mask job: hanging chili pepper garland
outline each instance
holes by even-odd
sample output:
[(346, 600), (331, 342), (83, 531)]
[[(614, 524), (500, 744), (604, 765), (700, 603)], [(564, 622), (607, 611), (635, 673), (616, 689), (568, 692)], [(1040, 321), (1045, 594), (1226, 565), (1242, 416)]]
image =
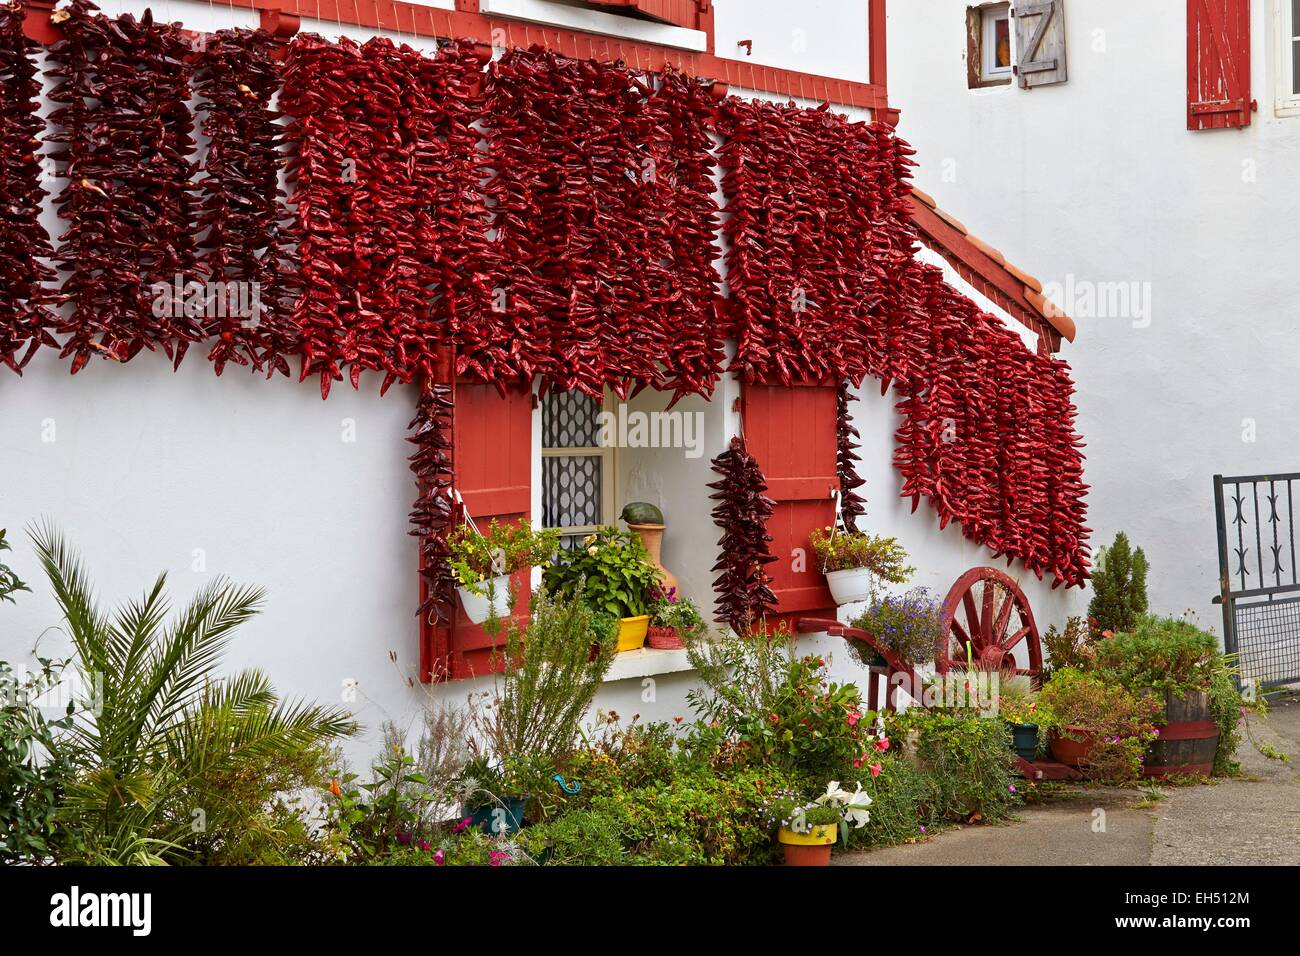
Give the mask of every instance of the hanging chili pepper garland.
[(63, 147), (52, 154), (67, 182), (56, 202), (60, 217), (70, 222), (54, 258), (66, 274), (59, 298), (72, 306), (56, 330), (68, 334), (61, 355), (73, 357), (71, 372), (78, 372), (95, 352), (117, 361), (127, 362), (142, 349), (161, 348), (178, 366), (190, 344), (203, 336), (193, 302), (179, 302), (168, 292), (193, 277), (195, 221), (193, 120), (188, 105), (190, 93), (189, 47), (176, 25), (155, 23), (149, 10), (138, 20), (129, 14), (109, 19), (87, 0), (75, 0), (64, 9), (63, 38), (50, 47), (51, 75), (58, 81), (49, 99), (60, 105), (49, 118), (56, 131), (46, 138)]
[(205, 38), (196, 69), (195, 89), (204, 101), (197, 107), (208, 146), (202, 166), (198, 227), (207, 231), (201, 242), (200, 270), (208, 303), (202, 318), (202, 337), (215, 340), (209, 355), (219, 376), (228, 361), (272, 374), (289, 374), (288, 357), (298, 346), (291, 314), (298, 282), (288, 253), (297, 240), (278, 180), (288, 160), (282, 149), (283, 128), (270, 104), (279, 86), (279, 68), (272, 54), (276, 42), (265, 30), (224, 30)]
[(41, 204), (47, 193), (41, 185), (40, 138), (44, 125), (37, 111), (41, 88), (33, 56), (38, 46), (24, 35), (25, 8), (20, 4), (0, 5), (0, 84), (6, 92), (0, 107), (0, 248), (0, 362), (19, 374), (41, 345), (58, 347), (49, 332), (56, 320), (45, 304), (50, 295), (42, 286), (56, 275), (42, 260), (53, 256), (48, 234), (39, 221)]
[(955, 520), (966, 536), (1058, 583), (1083, 585), (1088, 567), (1082, 464), (1066, 365), (1028, 350), (1018, 336), (945, 283), (941, 270), (915, 261), (916, 241), (905, 201), (911, 150), (885, 127), (851, 123), (828, 111), (728, 100), (722, 110), (724, 185), (727, 193), (728, 277), (739, 322), (736, 370), (745, 380), (786, 384), (830, 378), (853, 383), (869, 374), (899, 391), (902, 422), (896, 434), (895, 464), (903, 478), (901, 493), (917, 506), (924, 497), (936, 510), (942, 528)]
[[(359, 45), (345, 38), (334, 45), (313, 34), (295, 36), (285, 68), (281, 107), (292, 119), (290, 137), (297, 149), (293, 203), (298, 213), (303, 291), (294, 316), (302, 334), (303, 378), (319, 374), (323, 398), (347, 368), (354, 388), (365, 369), (385, 372), (381, 393), (394, 381), (408, 382), (432, 370), (435, 347), (448, 336), (447, 323), (460, 312), (471, 289), (482, 289), (483, 279), (476, 258), (483, 245), (481, 202), (468, 194), (477, 166), (468, 127), (478, 116), (468, 102), (480, 65), (466, 44), (453, 44), (433, 58), (380, 37)], [(452, 199), (452, 209), (438, 206), (442, 199)]]
[(859, 445), (855, 440), (861, 436), (853, 425), (849, 407), (851, 397), (847, 383), (841, 382), (837, 392), (837, 473), (841, 489), (840, 516), (845, 527), (851, 531), (858, 531), (857, 519), (866, 513), (866, 499), (855, 490), (865, 485), (865, 480), (858, 475), (856, 465), (861, 459), (857, 452)]
[(458, 340), (459, 371), (499, 385), (539, 377), (544, 388), (576, 389), (597, 397), (608, 386), (622, 397), (641, 385), (710, 394), (722, 360), (722, 337), (713, 314), (712, 238), (717, 210), (712, 198), (705, 94), (676, 73), (663, 75), (656, 90), (652, 79), (614, 65), (564, 58), (537, 48), (509, 53), (492, 65), (487, 91), (489, 164), (495, 172), (485, 188), (495, 213), (491, 271), (496, 281), (493, 304), (477, 324), (462, 324)]
[(452, 428), (454, 410), (451, 385), (427, 384), (421, 388), (416, 414), (409, 427), (413, 434), (406, 440), (417, 447), (409, 459), (419, 490), (410, 518), (412, 525), (411, 534), (419, 539), (421, 576), (425, 584), (425, 595), (418, 612), (432, 623), (450, 623), (455, 610), (456, 584), (449, 563), (451, 552), (448, 540), (457, 523), (457, 509), (454, 499), (454, 477)]
[(717, 595), (717, 620), (741, 634), (747, 634), (777, 603), (765, 566), (776, 560), (768, 548), (772, 538), (766, 526), (774, 511), (774, 501), (765, 495), (767, 487), (757, 460), (747, 452), (742, 438), (733, 438), (728, 449), (711, 461), (713, 469), (722, 477), (706, 486), (714, 491), (709, 498), (717, 503), (711, 512), (714, 522), (723, 531), (719, 542), (720, 558), (711, 570), (717, 572), (713, 589)]

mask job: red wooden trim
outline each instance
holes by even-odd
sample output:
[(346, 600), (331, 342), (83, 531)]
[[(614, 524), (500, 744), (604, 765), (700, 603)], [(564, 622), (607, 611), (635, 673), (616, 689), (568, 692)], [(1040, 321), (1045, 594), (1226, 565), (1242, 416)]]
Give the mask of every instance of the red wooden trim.
[(529, 512), (531, 504), (531, 488), (527, 484), (463, 491), (463, 499), (470, 516), (491, 516), (524, 515)]
[[(284, 14), (375, 29), (385, 29), (408, 36), (449, 39), (468, 38), (505, 47), (528, 47), (538, 43), (566, 56), (607, 61), (621, 61), (632, 68), (653, 71), (669, 64), (695, 77), (714, 80), (736, 88), (830, 102), (837, 105), (888, 111), (888, 95), (883, 80), (865, 83), (764, 66), (719, 57), (711, 52), (701, 53), (572, 30), (525, 23), (477, 12), (477, 2), (457, 2), (457, 10), (446, 10), (395, 0), (281, 0), (269, 8), (264, 0), (225, 0), (228, 4), (249, 9), (275, 9)], [(883, 61), (884, 29), (872, 32), (873, 63)], [(711, 47), (712, 31), (712, 4), (701, 19), (708, 24)]]
[(1220, 735), (1218, 725), (1213, 721), (1190, 721), (1172, 722), (1163, 727), (1159, 728), (1159, 741), (1169, 741), (1216, 738)]
[(1004, 266), (975, 246), (967, 235), (947, 222), (928, 206), (914, 197), (909, 197), (912, 209), (911, 215), (921, 241), (951, 264), (956, 271), (982, 294), (993, 300), (1019, 322), (1041, 337), (1046, 337), (1050, 352), (1059, 350), (1062, 333), (1073, 342), (1075, 333), (1074, 324), (1065, 317), (1059, 318), (1060, 328), (1032, 306), (1027, 297), (1024, 285), (1013, 277)]
[[(883, 42), (887, 36), (887, 21), (886, 0), (868, 0), (869, 10), (869, 81), (884, 90), (888, 90), (887, 43)], [(892, 127), (896, 127), (901, 113), (898, 109), (885, 107), (879, 111), (878, 116), (881, 121)]]
[(1082, 779), (1082, 773), (1075, 768), (1060, 763), (1048, 761), (1028, 761), (1017, 755), (1015, 758), (1017, 769), (1025, 779), (1034, 780), (1077, 780)]

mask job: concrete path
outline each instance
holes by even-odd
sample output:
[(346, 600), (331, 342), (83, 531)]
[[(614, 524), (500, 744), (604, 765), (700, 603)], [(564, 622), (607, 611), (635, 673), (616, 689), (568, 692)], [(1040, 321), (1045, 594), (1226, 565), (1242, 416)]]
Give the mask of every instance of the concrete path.
[(1165, 799), (1153, 802), (1141, 789), (1075, 788), (1021, 810), (1017, 821), (1003, 827), (969, 826), (942, 833), (925, 843), (836, 856), (835, 865), (1139, 865), (1300, 864), (1300, 698), (1276, 704), (1266, 719), (1251, 718), (1251, 729), (1256, 739), (1292, 756), (1290, 764), (1266, 759), (1245, 739), (1237, 755), (1243, 766), (1243, 776), (1207, 785), (1165, 788)]

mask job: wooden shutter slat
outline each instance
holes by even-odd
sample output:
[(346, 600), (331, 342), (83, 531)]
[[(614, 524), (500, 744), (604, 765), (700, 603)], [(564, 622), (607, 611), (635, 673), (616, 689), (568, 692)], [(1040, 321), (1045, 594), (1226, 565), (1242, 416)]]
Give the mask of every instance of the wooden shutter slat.
[(1045, 0), (1039, 2), (1016, 5), (1012, 11), (1016, 30), (1016, 58), (1015, 71), (1021, 89), (1029, 89), (1063, 83), (1068, 79), (1066, 51), (1064, 0)]

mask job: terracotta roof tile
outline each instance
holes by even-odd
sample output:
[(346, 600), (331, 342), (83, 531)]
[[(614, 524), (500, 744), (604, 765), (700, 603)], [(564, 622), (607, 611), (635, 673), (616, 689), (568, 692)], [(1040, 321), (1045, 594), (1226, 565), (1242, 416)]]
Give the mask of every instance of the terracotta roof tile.
[(919, 189), (912, 187), (911, 194), (924, 204), (932, 209), (936, 208), (936, 201), (926, 193)]
[(933, 210), (938, 216), (955, 229), (965, 235), (969, 235), (969, 232), (962, 222), (936, 206)]
[(978, 249), (983, 252), (999, 264), (1005, 267), (1007, 263), (1005, 258), (1000, 251), (984, 242), (977, 237), (968, 233), (967, 237), (972, 244)]
[(1036, 278), (1020, 269), (1010, 262), (1005, 262), (1004, 265), (1007, 271), (1021, 282), (1029, 289), (1035, 292), (1041, 293), (1043, 289), (1042, 283)]

